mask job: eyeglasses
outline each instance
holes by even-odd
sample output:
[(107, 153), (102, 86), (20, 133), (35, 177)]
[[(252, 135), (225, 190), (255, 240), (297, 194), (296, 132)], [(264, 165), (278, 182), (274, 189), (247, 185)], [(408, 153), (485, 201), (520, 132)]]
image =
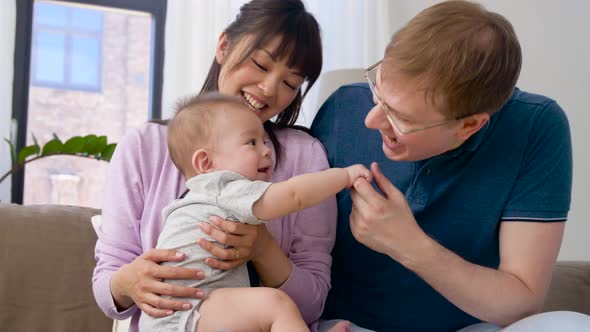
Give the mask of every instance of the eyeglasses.
[(376, 85), (376, 77), (379, 65), (381, 64), (382, 60), (381, 60), (376, 63), (365, 70), (365, 75), (372, 93), (377, 100), (381, 109), (382, 109), (392, 127), (401, 135), (405, 135), (440, 126), (459, 120), (460, 119), (453, 119), (428, 125), (421, 125), (409, 124), (408, 121), (401, 119), (383, 102), (381, 95), (377, 92)]

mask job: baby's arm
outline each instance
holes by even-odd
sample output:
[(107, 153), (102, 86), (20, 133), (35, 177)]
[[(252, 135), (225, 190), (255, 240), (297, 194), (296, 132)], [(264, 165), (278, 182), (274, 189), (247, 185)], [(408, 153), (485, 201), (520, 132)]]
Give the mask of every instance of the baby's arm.
[(370, 171), (362, 165), (354, 165), (346, 168), (332, 168), (319, 172), (304, 174), (290, 178), (289, 180), (272, 184), (262, 196), (253, 206), (253, 212), (256, 217), (261, 220), (270, 220), (304, 209), (322, 202), (345, 188), (351, 187), (357, 178), (363, 177), (370, 181), (372, 180)]

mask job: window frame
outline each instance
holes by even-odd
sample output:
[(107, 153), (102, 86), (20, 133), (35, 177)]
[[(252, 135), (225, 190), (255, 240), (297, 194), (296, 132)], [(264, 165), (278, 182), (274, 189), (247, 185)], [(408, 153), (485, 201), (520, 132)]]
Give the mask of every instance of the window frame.
[[(26, 144), (28, 113), (28, 102), (31, 68), (34, 0), (14, 0), (16, 5), (16, 20), (13, 91), (12, 102), (12, 118), (16, 125), (16, 146), (17, 151), (21, 150)], [(148, 1), (126, 0), (60, 0), (59, 2), (107, 7), (118, 9), (146, 12), (152, 15), (154, 23), (152, 27), (153, 43), (151, 48), (152, 64), (150, 82), (150, 93), (151, 99), (149, 104), (148, 119), (161, 119), (162, 92), (165, 36), (165, 27), (167, 0), (152, 0)], [(25, 166), (13, 174), (11, 180), (11, 202), (19, 204), (23, 203)]]

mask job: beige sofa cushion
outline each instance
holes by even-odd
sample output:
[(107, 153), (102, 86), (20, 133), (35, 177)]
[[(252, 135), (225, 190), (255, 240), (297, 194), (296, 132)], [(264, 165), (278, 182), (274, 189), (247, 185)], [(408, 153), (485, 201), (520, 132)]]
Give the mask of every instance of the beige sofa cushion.
[(23, 206), (12, 204), (0, 204), (0, 325), (4, 331), (111, 331), (112, 322), (99, 309), (93, 297), (91, 279), (94, 266), (94, 248), (97, 237), (90, 222), (91, 216), (100, 212), (94, 209), (68, 206)]
[(556, 264), (553, 270), (553, 278), (546, 298), (544, 311), (551, 311), (564, 310), (575, 311), (590, 315), (590, 262), (561, 261)]

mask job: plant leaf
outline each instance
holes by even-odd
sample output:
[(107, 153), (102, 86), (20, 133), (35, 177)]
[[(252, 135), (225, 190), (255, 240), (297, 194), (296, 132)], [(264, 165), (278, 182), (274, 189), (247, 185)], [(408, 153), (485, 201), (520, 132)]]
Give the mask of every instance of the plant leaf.
[(82, 152), (87, 154), (88, 155), (93, 155), (99, 152), (96, 148), (97, 147), (98, 139), (96, 135), (91, 135), (84, 136), (85, 144), (83, 148), (82, 147)]
[(13, 166), (16, 162), (16, 152), (14, 148), (14, 146), (10, 140), (6, 138), (3, 139), (8, 143), (10, 149), (11, 159), (11, 163)]
[(36, 145), (39, 146), (38, 141), (34, 134), (32, 134), (32, 138), (35, 146)]
[(18, 158), (18, 164), (23, 164), (26, 158), (32, 155), (36, 155), (40, 152), (40, 147), (37, 145), (29, 145), (20, 150)]
[(62, 152), (66, 154), (73, 154), (82, 153), (84, 147), (86, 143), (85, 139), (79, 136), (74, 136), (67, 140), (63, 145), (63, 150)]
[(96, 150), (95, 155), (100, 153), (103, 152), (107, 145), (107, 137), (105, 136), (98, 136), (97, 139), (97, 144), (95, 148)]
[(58, 139), (53, 139), (45, 144), (43, 147), (41, 156), (42, 155), (43, 156), (61, 153), (63, 149), (63, 145), (61, 141)]
[(115, 150), (117, 144), (116, 143), (112, 143), (108, 145), (107, 145), (100, 154), (100, 159), (108, 162), (109, 161), (110, 161)]

